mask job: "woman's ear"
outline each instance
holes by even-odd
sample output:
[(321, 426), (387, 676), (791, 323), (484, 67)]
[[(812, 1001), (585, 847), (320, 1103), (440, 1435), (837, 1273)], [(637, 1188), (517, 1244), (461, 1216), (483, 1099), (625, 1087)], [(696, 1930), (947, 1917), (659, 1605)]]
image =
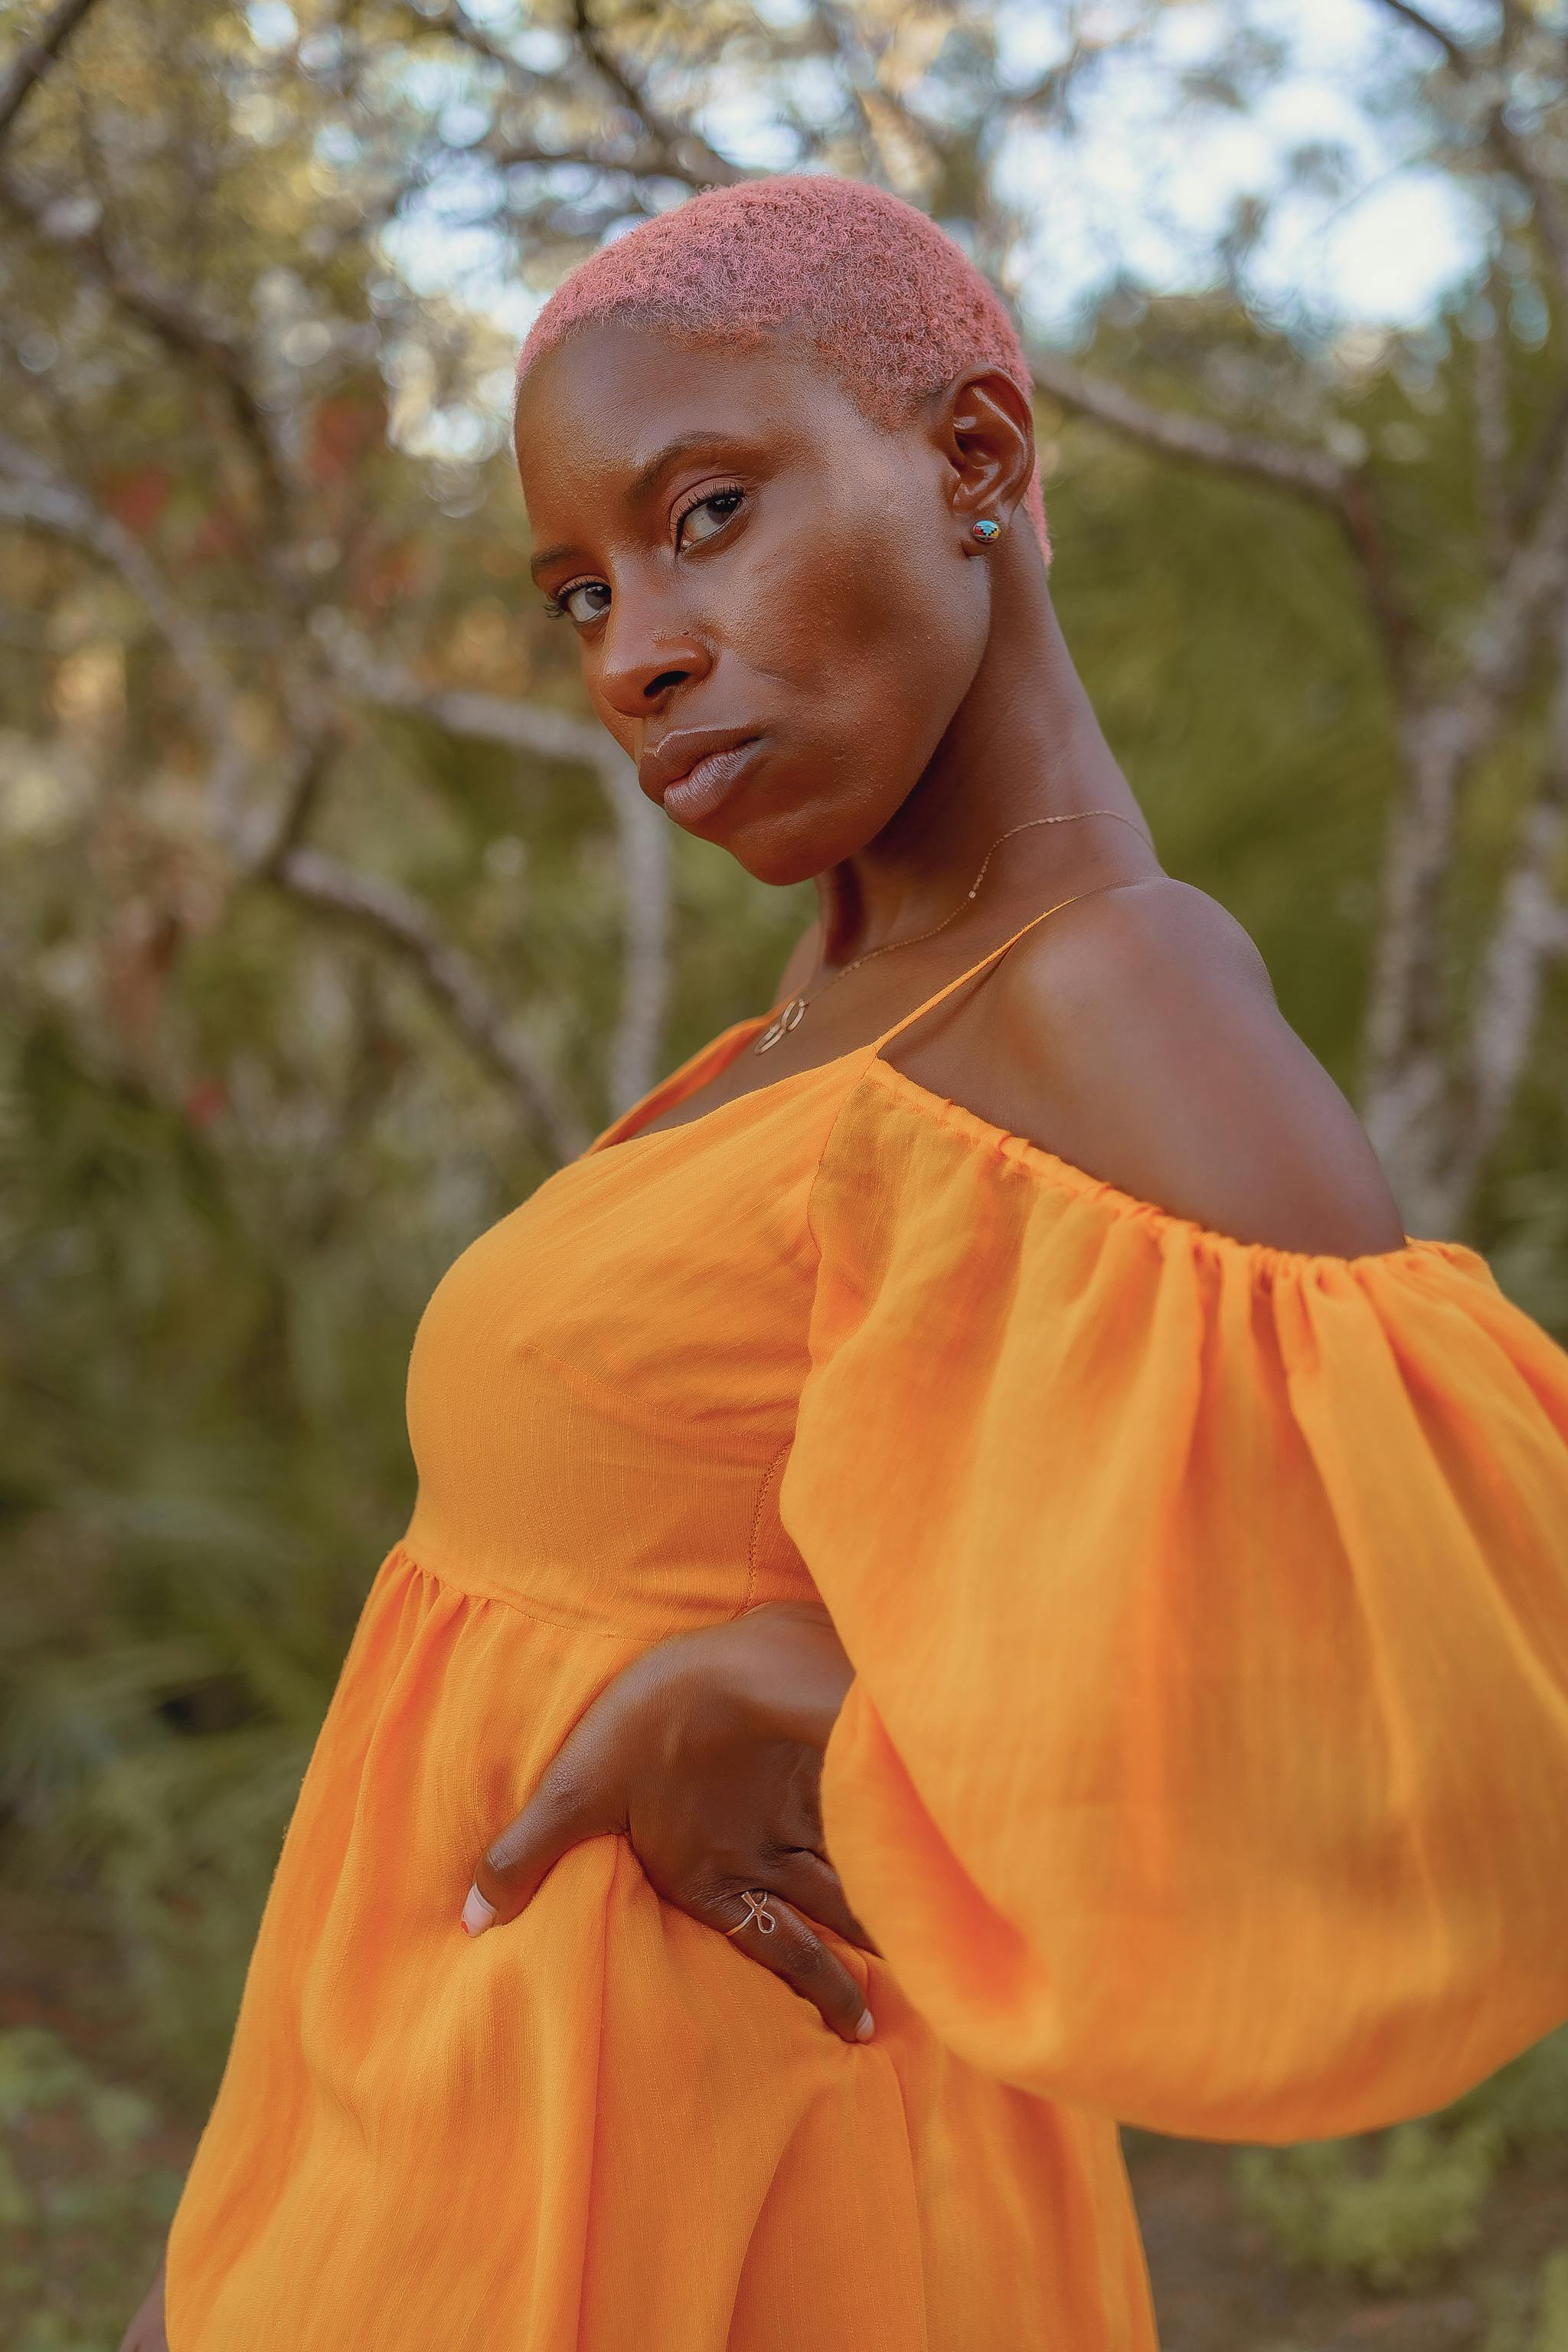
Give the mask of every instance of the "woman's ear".
[(977, 366), (967, 371), (933, 397), (931, 425), (934, 438), (949, 470), (948, 492), (953, 514), (967, 528), (979, 519), (1005, 521), (1026, 495), (1035, 465), (1034, 421), (1028, 398), (1009, 374), (996, 366)]

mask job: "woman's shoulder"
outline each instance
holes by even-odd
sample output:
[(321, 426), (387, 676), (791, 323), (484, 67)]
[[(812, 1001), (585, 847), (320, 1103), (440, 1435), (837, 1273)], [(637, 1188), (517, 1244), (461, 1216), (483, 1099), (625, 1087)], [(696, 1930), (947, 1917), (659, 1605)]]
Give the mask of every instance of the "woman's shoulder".
[(1370, 1144), (1347, 1100), (1281, 1014), (1260, 955), (1242, 927), (1213, 899), (1192, 887), (1161, 877), (1102, 890), (1071, 903), (1026, 935), (952, 1013), (895, 1047), (891, 1057), (915, 1084), (1121, 1192), (1215, 1233), (1282, 1249), (1350, 1257), (1399, 1248), (1405, 1237), (1396, 1208)]

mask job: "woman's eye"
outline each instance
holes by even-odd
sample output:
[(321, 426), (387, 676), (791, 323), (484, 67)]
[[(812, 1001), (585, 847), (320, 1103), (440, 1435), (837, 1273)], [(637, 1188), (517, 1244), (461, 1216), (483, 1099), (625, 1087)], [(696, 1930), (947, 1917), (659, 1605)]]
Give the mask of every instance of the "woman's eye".
[[(675, 528), (678, 549), (701, 544), (721, 531), (744, 502), (745, 493), (736, 486), (710, 494), (682, 512)], [(607, 583), (600, 581), (577, 582), (546, 602), (546, 611), (553, 617), (568, 617), (580, 628), (602, 617), (610, 608), (611, 592)]]
[(551, 602), (547, 608), (552, 614), (569, 617), (581, 626), (601, 616), (609, 607), (610, 591), (606, 583), (600, 582), (584, 582), (574, 584)]
[(742, 503), (744, 493), (738, 488), (728, 488), (706, 498), (683, 512), (678, 524), (677, 544), (683, 547), (698, 544), (714, 536), (729, 520)]

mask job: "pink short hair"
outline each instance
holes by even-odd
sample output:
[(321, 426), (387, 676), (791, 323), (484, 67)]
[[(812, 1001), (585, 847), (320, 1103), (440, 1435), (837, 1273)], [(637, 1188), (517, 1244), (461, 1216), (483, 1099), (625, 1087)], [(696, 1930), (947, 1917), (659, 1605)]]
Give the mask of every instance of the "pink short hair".
[[(977, 362), (999, 366), (1028, 396), (1033, 380), (1016, 329), (998, 293), (956, 244), (914, 206), (875, 187), (837, 176), (792, 173), (705, 191), (601, 247), (567, 277), (536, 320), (520, 354), (518, 377), (580, 325), (626, 315), (666, 329), (692, 345), (735, 344), (787, 324), (813, 346), (862, 414), (889, 430), (905, 423), (928, 394)], [(1025, 505), (1048, 561), (1049, 546), (1037, 467)]]

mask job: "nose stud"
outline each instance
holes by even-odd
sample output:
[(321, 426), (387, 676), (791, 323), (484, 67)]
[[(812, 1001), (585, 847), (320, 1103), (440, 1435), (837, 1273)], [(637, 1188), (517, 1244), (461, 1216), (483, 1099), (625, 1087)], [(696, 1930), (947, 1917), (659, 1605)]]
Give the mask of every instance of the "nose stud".
[(984, 544), (988, 544), (1000, 538), (1002, 527), (999, 521), (988, 518), (976, 520), (972, 527), (972, 538)]

